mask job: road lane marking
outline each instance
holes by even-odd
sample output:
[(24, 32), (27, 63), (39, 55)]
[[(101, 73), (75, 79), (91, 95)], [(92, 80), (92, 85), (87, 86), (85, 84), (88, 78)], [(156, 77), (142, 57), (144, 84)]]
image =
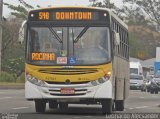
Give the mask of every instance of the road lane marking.
[(150, 107), (148, 106), (143, 106), (139, 107), (135, 107), (136, 109), (145, 108)]
[(1, 98), (0, 99), (1, 100), (6, 99), (10, 99), (14, 97), (3, 97)]
[(30, 107), (15, 107), (17, 108), (13, 108), (11, 109), (17, 110), (22, 109), (26, 109)]
[(148, 108), (150, 106), (142, 106), (140, 107), (129, 108), (127, 108), (131, 110), (134, 109), (139, 109), (144, 108)]

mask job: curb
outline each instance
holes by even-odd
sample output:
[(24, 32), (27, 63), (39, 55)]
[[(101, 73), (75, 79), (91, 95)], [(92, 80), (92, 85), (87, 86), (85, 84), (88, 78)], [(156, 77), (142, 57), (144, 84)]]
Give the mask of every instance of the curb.
[(0, 86), (0, 89), (24, 89), (24, 85), (16, 86), (2, 86), (4, 85)]

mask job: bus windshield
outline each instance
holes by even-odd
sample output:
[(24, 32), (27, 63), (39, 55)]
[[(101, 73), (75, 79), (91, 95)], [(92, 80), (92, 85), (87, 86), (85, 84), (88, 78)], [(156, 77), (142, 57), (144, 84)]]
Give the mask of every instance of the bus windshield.
[(109, 62), (111, 58), (110, 47), (110, 43), (109, 28), (107, 27), (30, 27), (29, 29), (28, 36), (27, 59), (29, 63), (36, 65), (91, 65), (104, 64)]

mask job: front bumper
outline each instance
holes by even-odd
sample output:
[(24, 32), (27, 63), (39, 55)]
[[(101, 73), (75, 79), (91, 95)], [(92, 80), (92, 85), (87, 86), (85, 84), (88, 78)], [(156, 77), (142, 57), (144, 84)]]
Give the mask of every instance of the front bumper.
[[(26, 81), (25, 86), (25, 95), (26, 99), (30, 100), (39, 99), (52, 99), (56, 100), (63, 99), (70, 101), (71, 99), (75, 100), (86, 99), (111, 99), (113, 98), (112, 89), (112, 84), (110, 80), (108, 80), (102, 84), (95, 86), (91, 86), (93, 87), (86, 85), (88, 84), (74, 84), (66, 85), (54, 84), (50, 84), (50, 85), (46, 87), (42, 87), (35, 85), (28, 81)], [(75, 93), (73, 94), (61, 94), (61, 88), (73, 88), (75, 89)]]
[(130, 89), (141, 89), (142, 87), (142, 85), (130, 85)]

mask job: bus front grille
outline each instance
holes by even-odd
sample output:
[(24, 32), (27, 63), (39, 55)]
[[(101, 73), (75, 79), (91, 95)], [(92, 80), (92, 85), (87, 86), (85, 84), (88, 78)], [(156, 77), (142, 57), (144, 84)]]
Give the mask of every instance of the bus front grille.
[(64, 68), (66, 69), (62, 68), (49, 68), (47, 69), (40, 69), (39, 72), (44, 73), (50, 74), (63, 75), (79, 75), (83, 74), (96, 73), (97, 71), (97, 69), (85, 68)]
[(78, 96), (85, 95), (85, 93), (73, 94), (58, 94), (50, 93), (51, 95), (56, 96)]
[[(69, 85), (65, 83), (67, 82), (59, 82), (49, 81), (45, 81), (46, 83), (51, 84), (56, 84), (65, 85)], [(70, 82), (70, 84), (86, 84), (90, 82), (91, 81), (85, 81), (81, 82)]]

